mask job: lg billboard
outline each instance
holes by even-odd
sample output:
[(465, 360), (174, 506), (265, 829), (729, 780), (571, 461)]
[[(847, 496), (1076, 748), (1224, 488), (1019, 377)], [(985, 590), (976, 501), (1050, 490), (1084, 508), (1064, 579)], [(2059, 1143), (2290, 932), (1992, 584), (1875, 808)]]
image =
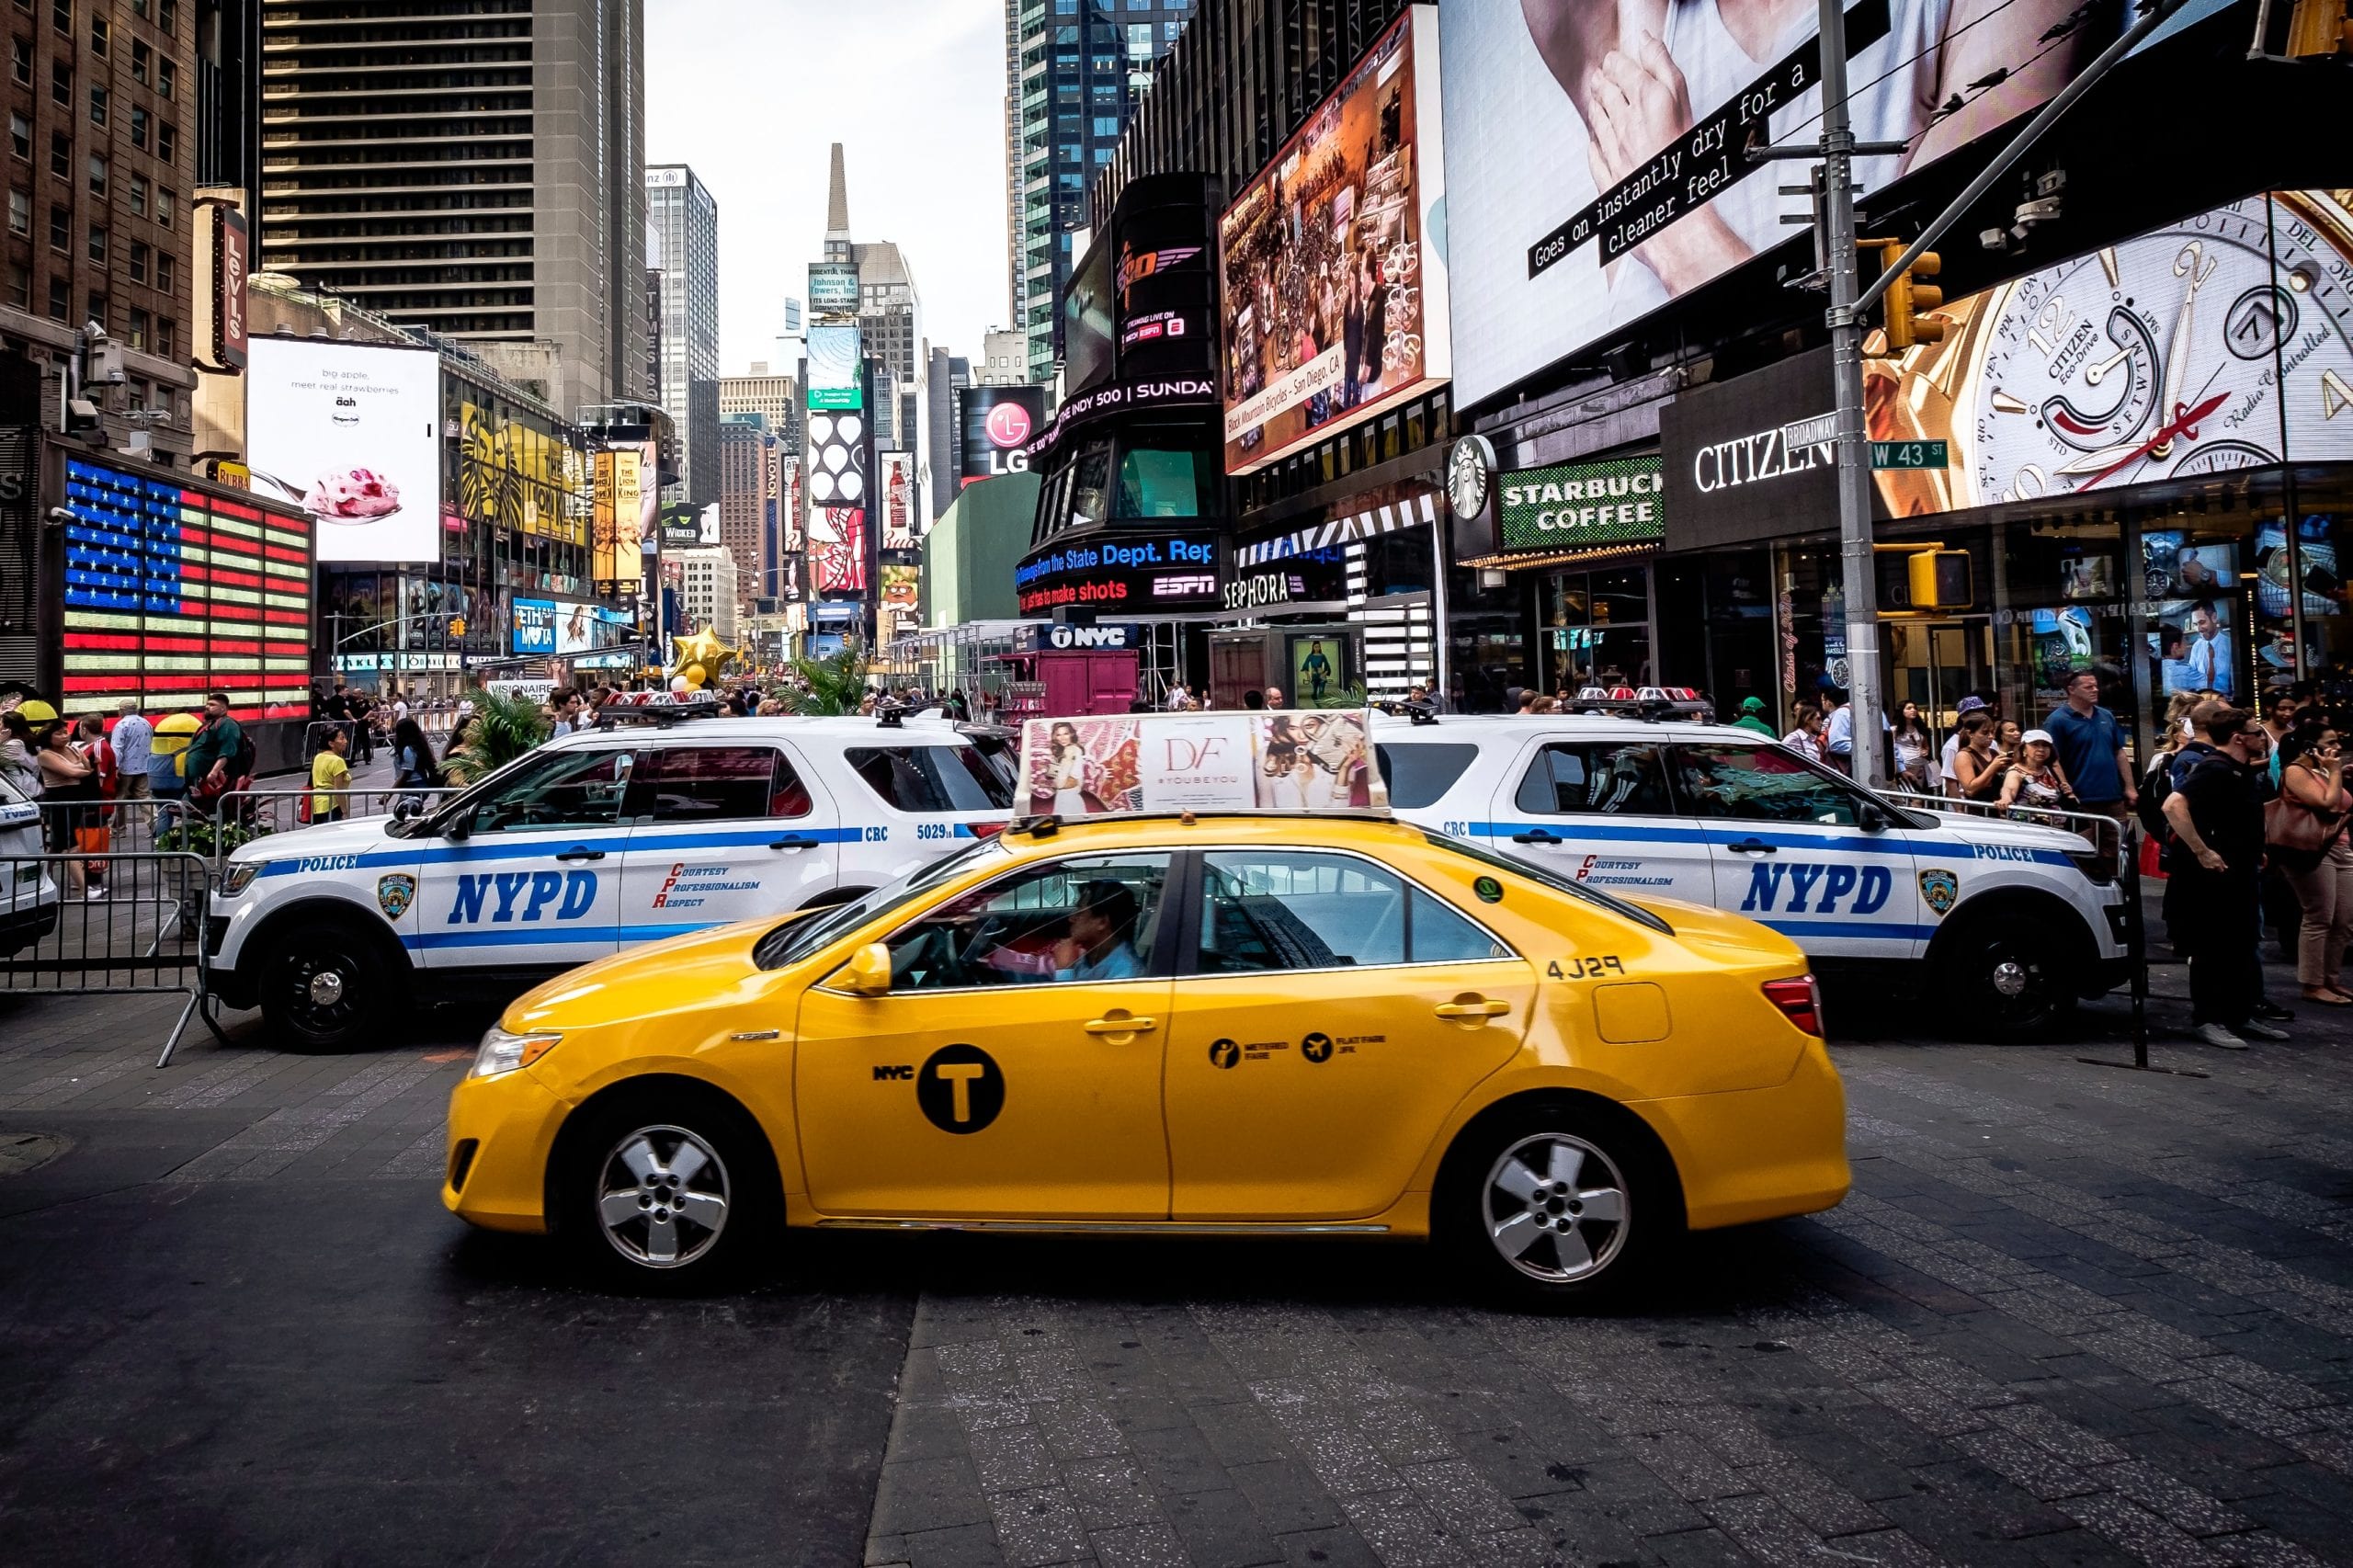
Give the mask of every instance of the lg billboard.
[(962, 441), (959, 487), (977, 481), (1027, 472), (1029, 464), (1019, 449), (1043, 428), (1045, 390), (1035, 386), (988, 386), (961, 389), (957, 393)]
[(293, 501), (316, 520), (320, 562), (427, 562), (440, 559), (441, 466), (439, 355), (428, 349), (273, 337), (252, 338), (247, 375), (247, 453), (256, 489)]

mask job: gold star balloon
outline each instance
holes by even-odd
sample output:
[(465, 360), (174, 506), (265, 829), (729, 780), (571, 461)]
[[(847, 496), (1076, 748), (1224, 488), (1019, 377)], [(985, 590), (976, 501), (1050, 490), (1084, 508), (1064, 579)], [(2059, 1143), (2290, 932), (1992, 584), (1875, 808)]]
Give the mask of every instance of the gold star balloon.
[(671, 673), (687, 676), (691, 685), (699, 687), (718, 675), (725, 662), (737, 656), (736, 651), (724, 646), (708, 626), (690, 636), (673, 636), (676, 655)]

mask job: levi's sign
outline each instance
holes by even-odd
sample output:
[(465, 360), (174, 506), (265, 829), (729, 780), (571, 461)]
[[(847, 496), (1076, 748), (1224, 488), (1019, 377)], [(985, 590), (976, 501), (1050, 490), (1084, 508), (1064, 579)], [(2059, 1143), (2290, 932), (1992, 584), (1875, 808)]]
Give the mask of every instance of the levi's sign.
[(1663, 537), (1664, 460), (1655, 455), (1563, 465), (1504, 473), (1497, 486), (1501, 541), (1506, 550), (1563, 549), (1658, 542)]

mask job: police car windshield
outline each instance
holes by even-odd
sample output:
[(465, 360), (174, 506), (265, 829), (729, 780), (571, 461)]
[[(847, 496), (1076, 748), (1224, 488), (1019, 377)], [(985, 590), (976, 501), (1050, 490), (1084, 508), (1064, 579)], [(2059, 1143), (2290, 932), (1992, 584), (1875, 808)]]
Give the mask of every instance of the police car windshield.
[(919, 869), (896, 882), (872, 892), (850, 903), (792, 920), (764, 936), (753, 949), (753, 960), (762, 970), (774, 970), (795, 963), (860, 924), (904, 904), (950, 878), (979, 858), (1002, 850), (994, 835)]
[(1495, 853), (1464, 840), (1427, 832), (1425, 836), (1432, 845), (1578, 898), (1669, 937), (1675, 933), (1666, 921), (1649, 911), (1587, 884), (1574, 881), (1540, 868)]

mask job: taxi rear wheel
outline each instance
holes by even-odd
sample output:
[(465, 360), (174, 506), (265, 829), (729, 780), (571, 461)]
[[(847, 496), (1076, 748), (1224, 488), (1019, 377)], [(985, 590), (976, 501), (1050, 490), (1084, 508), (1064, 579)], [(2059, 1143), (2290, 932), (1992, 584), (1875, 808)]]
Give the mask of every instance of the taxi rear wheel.
[(575, 1137), (568, 1137), (560, 1229), (592, 1268), (609, 1282), (637, 1290), (691, 1291), (734, 1280), (772, 1221), (773, 1173), (741, 1113), (716, 1096), (666, 1090), (620, 1099), (596, 1110)]
[(347, 1051), (383, 1040), (388, 1026), (396, 1025), (405, 1000), (397, 978), (366, 936), (331, 921), (285, 935), (271, 943), (258, 985), (256, 998), (269, 1026), (280, 1039), (307, 1049), (325, 1051)]
[(1616, 1292), (1640, 1275), (1679, 1227), (1679, 1205), (1655, 1151), (1616, 1119), (1575, 1107), (1534, 1107), (1492, 1122), (1459, 1147), (1438, 1197), (1442, 1237), (1492, 1292), (1525, 1304), (1563, 1306), (1596, 1300)]

